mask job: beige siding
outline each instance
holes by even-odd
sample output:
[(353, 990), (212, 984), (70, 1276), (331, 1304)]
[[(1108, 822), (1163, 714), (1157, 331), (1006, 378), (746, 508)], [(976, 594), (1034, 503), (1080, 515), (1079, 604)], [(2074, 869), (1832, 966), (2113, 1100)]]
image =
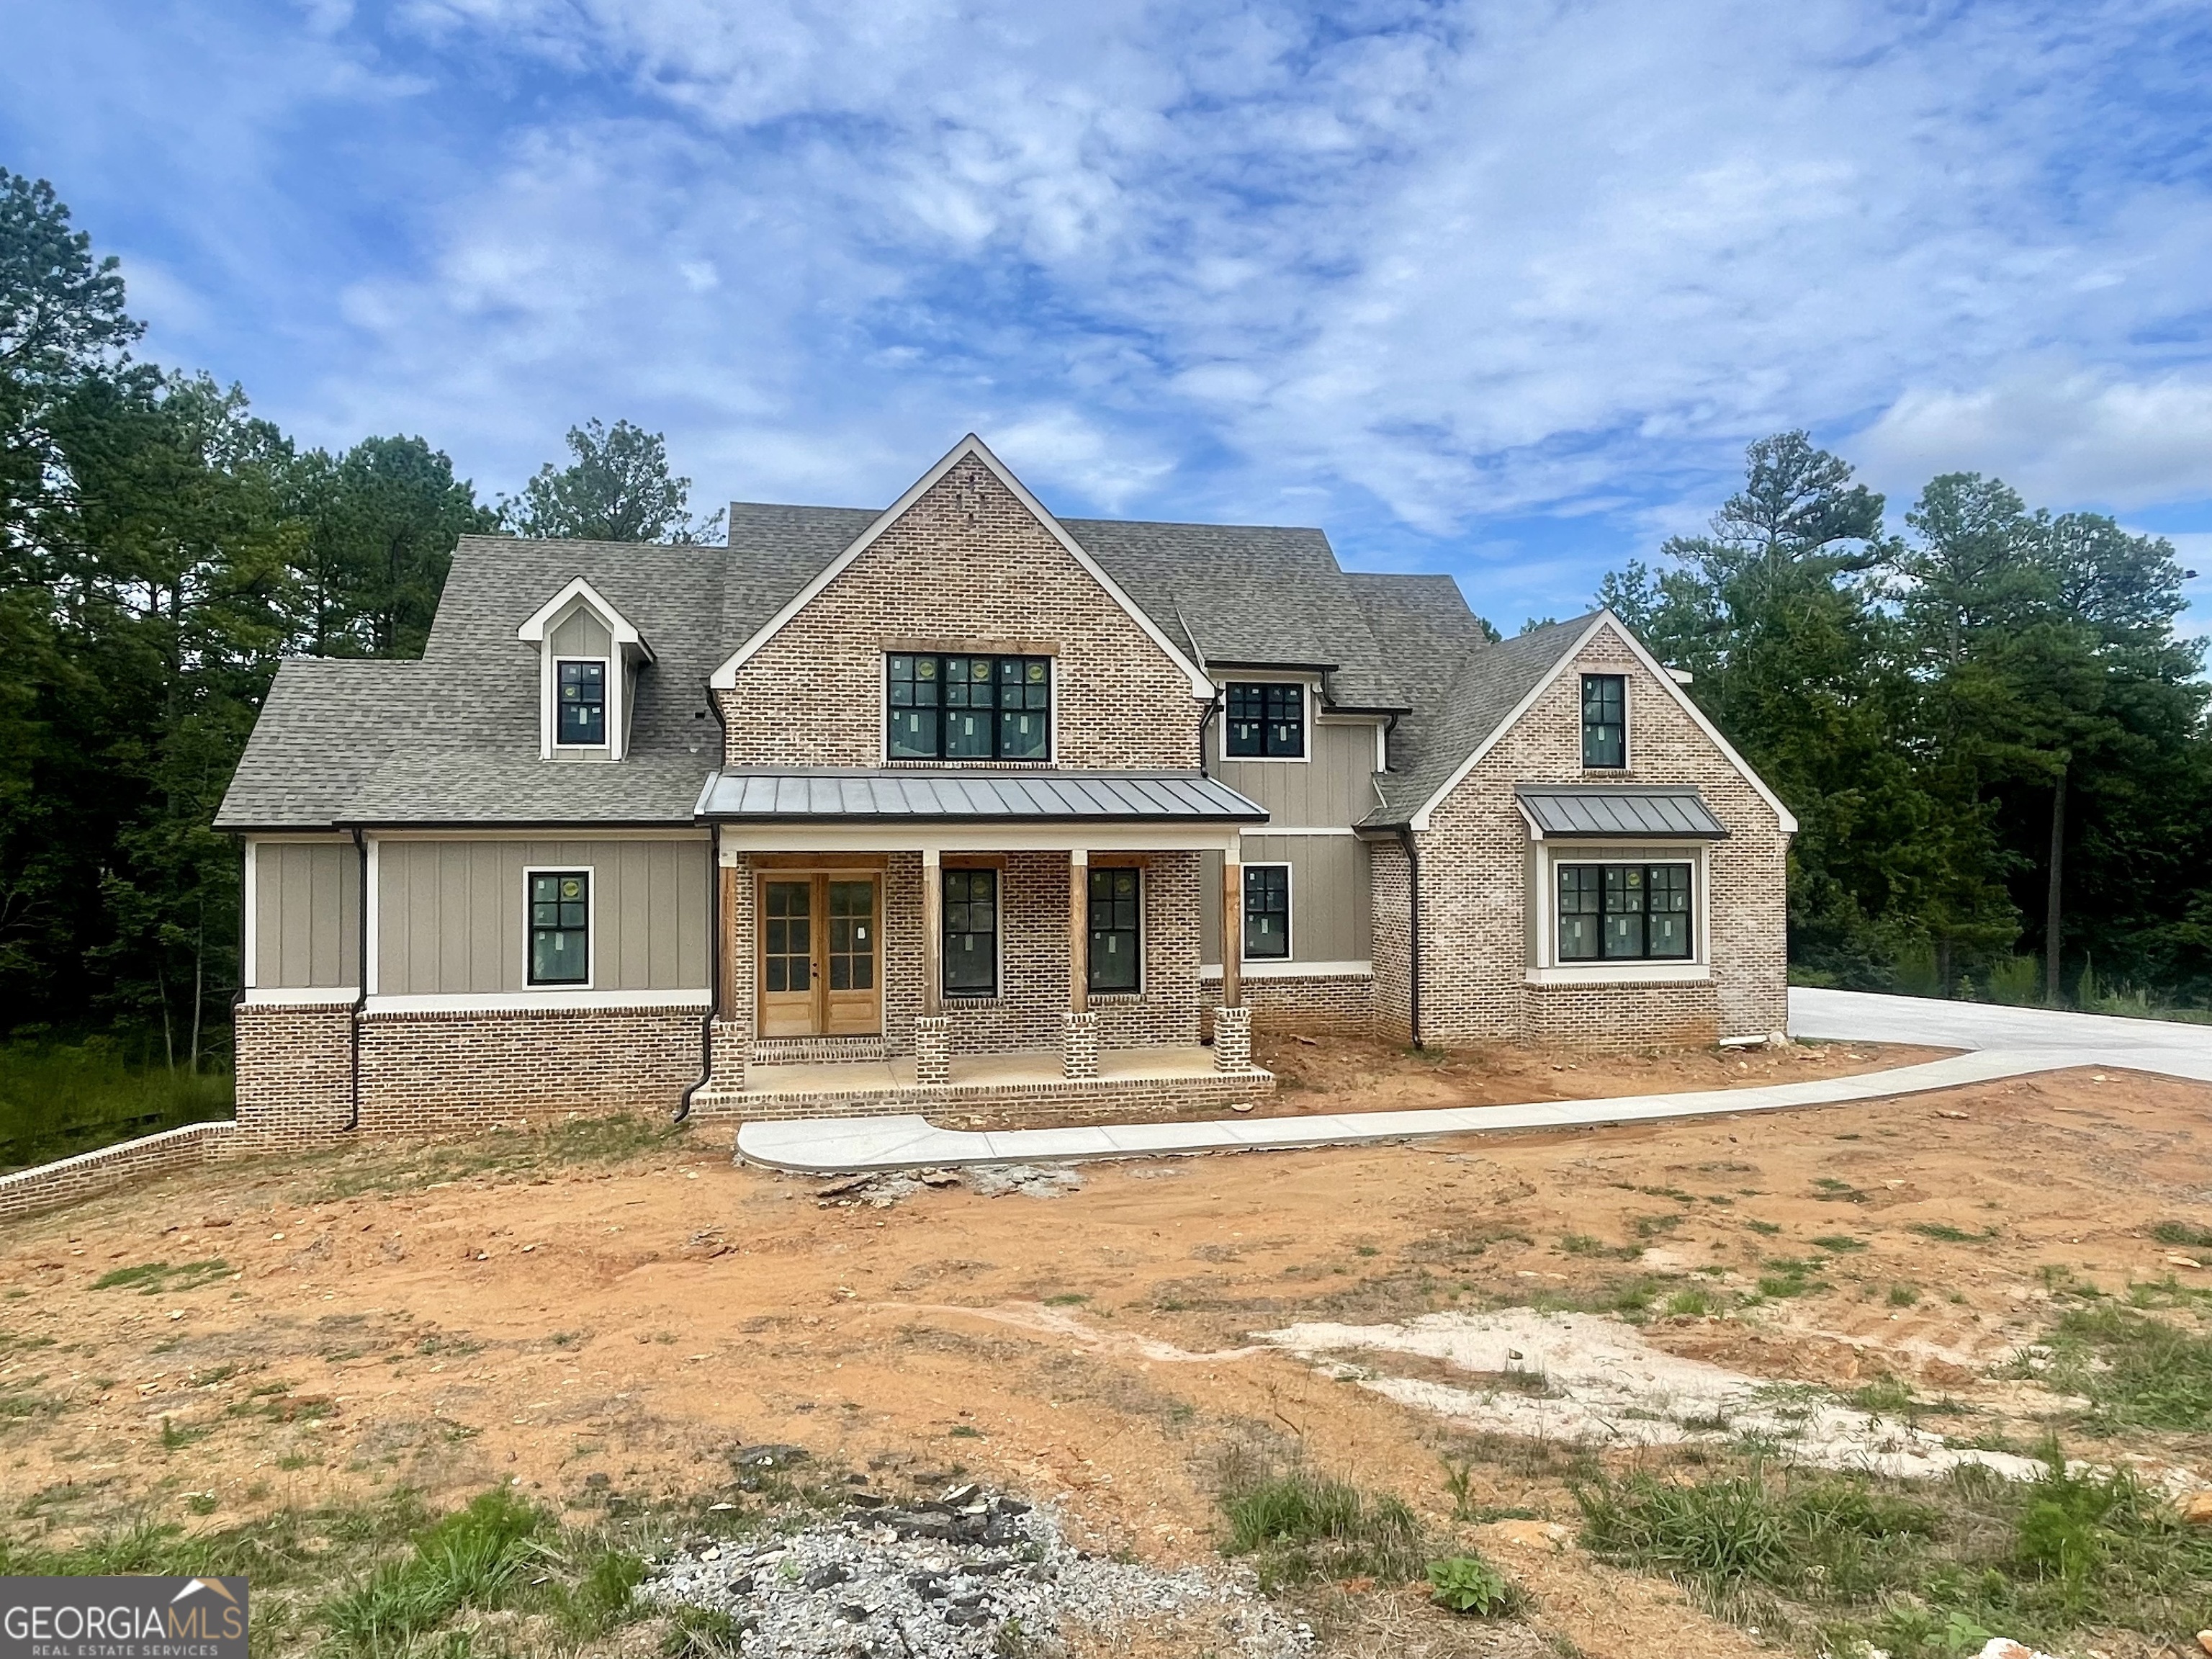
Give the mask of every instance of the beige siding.
[(614, 655), (612, 635), (604, 623), (588, 610), (578, 610), (559, 624), (553, 632), (553, 654), (556, 657), (592, 658), (611, 658)]
[[(1316, 721), (1312, 727), (1312, 754), (1305, 762), (1220, 759), (1215, 769), (1219, 780), (1269, 811), (1271, 823), (1295, 826), (1347, 827), (1360, 821), (1378, 805), (1374, 786), (1376, 735), (1373, 723), (1340, 724)], [(1222, 742), (1223, 720), (1217, 715), (1210, 728), (1212, 745), (1218, 753)]]
[(708, 988), (708, 876), (706, 844), (703, 839), (386, 841), (379, 847), (379, 992), (392, 995), (526, 991), (526, 871), (533, 868), (588, 869), (593, 873), (592, 988), (601, 990), (697, 990)]
[[(1249, 836), (1243, 838), (1242, 856), (1247, 863), (1286, 863), (1291, 866), (1291, 962), (1368, 961), (1371, 951), (1370, 854), (1366, 843), (1351, 836)], [(1222, 961), (1220, 906), (1217, 898), (1205, 905), (1201, 927), (1201, 950), (1206, 963), (1217, 965)], [(1204, 855), (1203, 892), (1210, 898), (1220, 891), (1222, 858), (1216, 853)]]
[(349, 837), (316, 842), (259, 842), (255, 844), (255, 984), (263, 988), (353, 988), (359, 981), (359, 857)]

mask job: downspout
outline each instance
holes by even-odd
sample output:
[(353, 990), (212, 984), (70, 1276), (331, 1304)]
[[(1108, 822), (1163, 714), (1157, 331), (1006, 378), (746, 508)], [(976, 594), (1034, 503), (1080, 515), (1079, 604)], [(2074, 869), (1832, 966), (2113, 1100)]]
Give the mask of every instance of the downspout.
[(1416, 1050), (1422, 1049), (1420, 999), (1421, 976), (1421, 914), (1418, 852), (1414, 834), (1409, 824), (1398, 827), (1398, 839), (1408, 863), (1409, 884), (1409, 1021), (1412, 1045)]
[[(1216, 713), (1221, 707), (1225, 693), (1224, 689), (1216, 687), (1201, 714), (1196, 734), (1199, 772), (1201, 777), (1209, 777), (1206, 741), (1207, 731)], [(1204, 653), (1180, 609), (1179, 602), (1171, 599), (1170, 604), (1199, 669), (1210, 678)]]
[(719, 875), (718, 831), (710, 824), (707, 847), (710, 922), (709, 961), (709, 997), (701, 1030), (701, 1071), (699, 1079), (684, 1091), (672, 1121), (680, 1124), (689, 1121), (694, 1096), (711, 1080), (713, 1066), (713, 1028), (717, 1016), (720, 989), (723, 982), (723, 943), (724, 919), (721, 914), (721, 884)]
[(357, 943), (358, 963), (356, 996), (349, 1015), (349, 1117), (343, 1132), (357, 1132), (360, 1124), (362, 1027), (368, 993), (370, 893), (365, 833), (357, 824), (351, 831), (357, 852), (358, 869)]
[[(719, 1000), (724, 981), (724, 919), (721, 910), (718, 828), (710, 822), (707, 848), (710, 921), (708, 1000), (701, 1030), (701, 1073), (699, 1079), (684, 1091), (672, 1121), (679, 1124), (689, 1121), (695, 1095), (711, 1080), (713, 1070), (713, 1036), (714, 1022), (720, 1012)], [(726, 717), (708, 684), (707, 704), (714, 712), (720, 732), (718, 742), (718, 757), (727, 758)]]

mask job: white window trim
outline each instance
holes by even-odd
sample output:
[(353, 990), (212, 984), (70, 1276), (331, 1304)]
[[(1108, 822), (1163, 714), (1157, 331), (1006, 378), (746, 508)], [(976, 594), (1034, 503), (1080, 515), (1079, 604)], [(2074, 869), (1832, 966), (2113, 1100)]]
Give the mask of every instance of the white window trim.
[[(1711, 918), (1710, 843), (1703, 843), (1654, 855), (1652, 841), (1535, 842), (1536, 893), (1531, 896), (1537, 910), (1536, 957), (1526, 971), (1528, 983), (1653, 983), (1706, 980), (1711, 977)], [(1692, 870), (1693, 939), (1690, 958), (1625, 959), (1565, 962), (1558, 955), (1558, 869), (1562, 864), (1686, 863)]]
[(1622, 681), (1622, 763), (1616, 767), (1594, 767), (1583, 763), (1579, 769), (1586, 777), (1617, 780), (1629, 776), (1634, 766), (1633, 696), (1632, 690), (1636, 677), (1624, 667), (1621, 671), (1601, 669), (1579, 671), (1577, 677), (1578, 751), (1582, 730), (1580, 718), (1582, 683), (1591, 678), (1613, 678)]
[[(598, 990), (597, 960), (599, 936), (597, 916), (599, 886), (595, 866), (568, 863), (551, 866), (526, 866), (522, 873), (522, 909), (523, 978), (530, 994), (560, 996)], [(533, 876), (576, 874), (586, 875), (586, 979), (580, 985), (539, 984), (532, 980), (532, 924), (531, 888)]]
[(884, 769), (923, 769), (933, 767), (989, 770), (1021, 770), (1059, 765), (1058, 729), (1061, 688), (1061, 657), (1057, 651), (988, 651), (979, 647), (965, 653), (970, 655), (1044, 656), (1049, 663), (1050, 694), (1048, 705), (1048, 752), (1040, 759), (1010, 761), (994, 758), (933, 759), (891, 757), (889, 752), (888, 658), (892, 654), (961, 654), (951, 651), (894, 651), (887, 647), (879, 653), (879, 666), (876, 682), (878, 764)]
[[(1297, 939), (1296, 916), (1296, 882), (1293, 865), (1288, 860), (1264, 860), (1243, 862), (1242, 871), (1261, 868), (1281, 868), (1285, 873), (1285, 949), (1283, 957), (1255, 958), (1244, 955), (1243, 949), (1243, 938), (1240, 933), (1240, 960), (1248, 963), (1264, 963), (1272, 965), (1279, 965), (1295, 959)], [(1245, 895), (1240, 890), (1238, 908), (1240, 927), (1248, 921), (1245, 913)]]
[[(617, 715), (622, 708), (620, 686), (623, 677), (619, 658), (589, 655), (554, 655), (548, 652), (546, 670), (552, 703), (550, 716), (552, 726), (551, 758), (620, 757), (623, 745), (617, 741)], [(597, 663), (603, 667), (605, 699), (603, 716), (606, 736), (605, 742), (595, 744), (562, 744), (558, 741), (559, 714), (557, 690), (561, 665)]]
[(1137, 921), (1138, 972), (1136, 987), (1127, 990), (1097, 990), (1085, 982), (1086, 1006), (1092, 1001), (1125, 1002), (1143, 998), (1147, 993), (1149, 959), (1148, 906), (1150, 895), (1146, 865), (1109, 859), (1103, 863), (1093, 857), (1086, 860), (1085, 919), (1085, 962), (1087, 982), (1091, 964), (1088, 937), (1088, 873), (1102, 868), (1133, 870), (1138, 878)]
[[(1218, 684), (1221, 702), (1217, 743), (1219, 761), (1227, 764), (1304, 764), (1311, 763), (1317, 711), (1320, 700), (1319, 678), (1304, 674), (1259, 672), (1230, 674), (1225, 672)], [(1271, 756), (1231, 756), (1227, 752), (1228, 708), (1228, 687), (1231, 684), (1297, 684), (1304, 689), (1301, 703), (1303, 724), (1302, 754), (1293, 757)]]

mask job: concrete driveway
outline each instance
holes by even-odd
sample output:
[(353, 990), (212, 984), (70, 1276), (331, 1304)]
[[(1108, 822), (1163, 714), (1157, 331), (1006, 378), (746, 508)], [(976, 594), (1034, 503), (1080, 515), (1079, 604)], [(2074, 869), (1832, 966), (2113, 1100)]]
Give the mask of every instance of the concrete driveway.
[(2046, 1066), (2078, 1065), (2127, 1068), (2198, 1081), (2212, 1081), (2212, 1026), (1892, 995), (1798, 988), (1789, 992), (1790, 1032), (1798, 1038), (1915, 1044), (2039, 1057)]

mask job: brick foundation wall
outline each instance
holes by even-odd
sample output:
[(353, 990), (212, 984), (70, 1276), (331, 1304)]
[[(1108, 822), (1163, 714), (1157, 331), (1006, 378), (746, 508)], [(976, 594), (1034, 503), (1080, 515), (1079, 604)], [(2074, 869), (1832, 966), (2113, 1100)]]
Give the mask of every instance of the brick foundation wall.
[(714, 693), (724, 719), (726, 765), (876, 766), (884, 763), (883, 655), (889, 646), (942, 641), (951, 649), (1004, 647), (1054, 657), (1055, 765), (1093, 769), (1194, 769), (1199, 699), (1182, 670), (979, 459), (958, 462), (737, 672), (735, 688)]
[(692, 1006), (370, 1014), (362, 1019), (361, 1131), (370, 1134), (437, 1132), (533, 1121), (569, 1114), (629, 1112), (673, 1115), (702, 1072), (702, 1010)]
[[(1295, 1031), (1364, 1036), (1376, 1027), (1375, 981), (1372, 974), (1313, 976), (1244, 978), (1240, 981), (1240, 1002), (1250, 1011), (1255, 1031)], [(1205, 987), (1208, 1012), (1220, 1005), (1220, 981), (1210, 979)]]
[(1088, 1122), (1125, 1122), (1180, 1113), (1212, 1114), (1255, 1103), (1275, 1089), (1273, 1074), (1257, 1068), (1249, 1071), (1147, 1080), (1065, 1079), (1016, 1085), (949, 1085), (923, 1102), (913, 1091), (833, 1096), (809, 1094), (748, 1096), (741, 1115), (747, 1121), (925, 1115), (931, 1122), (947, 1127), (1068, 1127)]
[(51, 1211), (153, 1176), (197, 1167), (233, 1149), (238, 1133), (234, 1123), (224, 1121), (188, 1125), (0, 1176), (0, 1221)]
[[(1608, 1032), (1590, 1040), (1634, 1043), (1759, 1035), (1786, 1027), (1786, 838), (1775, 812), (1609, 629), (1595, 636), (1442, 805), (1418, 837), (1422, 887), (1422, 1033), (1425, 1042), (1452, 1042)], [(1511, 793), (1514, 783), (1538, 781), (1695, 784), (1730, 834), (1708, 853), (1705, 952), (1712, 969), (1710, 981), (1630, 985), (1533, 986), (1527, 981), (1531, 906), (1528, 830)], [(1580, 675), (1585, 672), (1624, 674), (1629, 695), (1629, 770), (1586, 774), (1581, 767)], [(1377, 854), (1377, 980), (1384, 968), (1383, 866)]]
[(1710, 1045), (1723, 1036), (1716, 986), (1707, 981), (1680, 984), (1593, 986), (1533, 985), (1522, 988), (1528, 1036), (1608, 1049), (1657, 1044)]
[(308, 1005), (241, 1002), (234, 1010), (236, 1119), (241, 1146), (260, 1152), (325, 1146), (343, 1134), (351, 1118), (352, 1001), (348, 1000)]

